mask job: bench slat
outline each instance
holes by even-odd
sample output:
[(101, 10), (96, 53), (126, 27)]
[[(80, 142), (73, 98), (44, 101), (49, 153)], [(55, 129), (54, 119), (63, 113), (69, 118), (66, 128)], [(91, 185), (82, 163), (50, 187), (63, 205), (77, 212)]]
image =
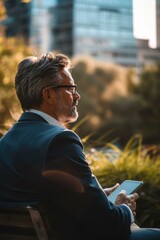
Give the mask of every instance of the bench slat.
[(8, 233), (4, 234), (1, 234), (0, 232), (0, 239), (3, 240), (37, 240), (37, 237), (31, 237), (33, 236), (28, 237), (26, 236), (22, 236), (7, 234)]
[(38, 209), (28, 206), (29, 207), (19, 208), (14, 208), (8, 209), (10, 208), (0, 208), (0, 240), (50, 240), (54, 240), (50, 235), (51, 232), (46, 229), (47, 226), (48, 228), (48, 221), (46, 225), (41, 215), (44, 213), (40, 213)]
[(4, 212), (0, 213), (0, 225), (13, 226), (17, 226), (17, 225), (21, 227), (31, 227), (32, 229), (33, 225), (31, 221), (31, 218), (28, 213), (28, 215), (23, 214), (22, 216), (22, 214), (18, 215), (19, 214), (15, 212), (7, 213), (9, 212), (3, 213)]

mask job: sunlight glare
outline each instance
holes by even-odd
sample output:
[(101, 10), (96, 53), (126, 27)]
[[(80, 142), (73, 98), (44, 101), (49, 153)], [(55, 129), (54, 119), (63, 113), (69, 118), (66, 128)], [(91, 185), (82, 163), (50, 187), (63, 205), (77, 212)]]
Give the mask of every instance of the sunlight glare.
[(149, 40), (149, 47), (154, 48), (158, 47), (157, 46), (156, 36), (157, 32), (156, 31), (156, 0), (133, 0), (133, 33), (135, 38), (140, 39)]

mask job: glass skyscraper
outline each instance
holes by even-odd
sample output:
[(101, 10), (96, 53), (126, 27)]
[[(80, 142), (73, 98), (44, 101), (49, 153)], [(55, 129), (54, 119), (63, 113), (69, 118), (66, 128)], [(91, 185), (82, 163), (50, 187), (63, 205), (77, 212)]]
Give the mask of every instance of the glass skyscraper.
[(123, 64), (132, 64), (134, 60), (135, 56), (136, 46), (136, 41), (133, 37), (132, 28), (132, 1), (128, 1), (124, 0), (121, 1), (117, 0), (107, 0), (109, 1), (101, 0), (96, 0), (80, 1), (76, 0), (74, 8), (74, 20), (76, 26), (74, 30), (74, 54), (86, 53), (90, 54), (98, 58)]
[(127, 66), (128, 65), (132, 65), (137, 66), (137, 60), (140, 61), (139, 52), (139, 48), (144, 49), (141, 52), (141, 65), (143, 61), (142, 61), (144, 50), (148, 51), (147, 54), (151, 54), (153, 59), (157, 59), (160, 55), (157, 49), (156, 50), (150, 49), (145, 41), (135, 39), (133, 35), (133, 25), (132, 0), (58, 0), (55, 7), (50, 9), (50, 14), (52, 14), (52, 21), (51, 25), (52, 33), (52, 48), (57, 49), (71, 56), (76, 55), (87, 54), (93, 56), (97, 59), (108, 61)]
[(29, 22), (30, 24), (30, 3), (26, 4), (22, 2), (24, 1), (14, 0), (5, 0), (4, 2), (3, 0), (6, 11), (7, 18), (1, 23), (5, 25), (6, 30), (5, 32), (7, 37), (20, 36), (21, 36), (28, 42), (29, 37), (30, 33)]
[[(70, 56), (81, 55), (89, 55), (99, 60), (120, 64), (126, 66), (142, 66), (147, 63), (151, 64), (160, 59), (160, 32), (159, 28), (160, 24), (160, 0), (156, 0), (157, 10), (156, 14), (157, 32), (157, 37), (158, 49), (151, 49), (148, 45), (147, 40), (136, 39), (133, 35), (133, 5), (132, 0), (31, 0), (29, 4), (21, 4), (24, 7), (28, 7), (26, 12), (28, 17), (28, 25), (25, 25), (27, 36), (31, 45), (38, 51), (44, 52), (57, 50)], [(12, 21), (17, 18), (16, 14), (20, 5), (20, 0), (6, 0), (7, 4), (16, 3), (16, 10), (12, 16)], [(14, 21), (16, 25), (17, 32), (20, 32), (22, 28), (23, 22)], [(12, 7), (8, 6), (8, 13), (13, 13)]]

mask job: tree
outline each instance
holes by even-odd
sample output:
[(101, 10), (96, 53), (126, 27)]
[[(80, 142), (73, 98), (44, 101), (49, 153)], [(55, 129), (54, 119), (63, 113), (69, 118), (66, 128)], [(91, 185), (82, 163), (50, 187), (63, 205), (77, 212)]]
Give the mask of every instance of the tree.
[(141, 111), (140, 116), (142, 120), (142, 124), (141, 126), (144, 137), (145, 144), (146, 143), (160, 143), (160, 137), (159, 139), (160, 133), (160, 65), (158, 62), (157, 65), (153, 66), (149, 68), (145, 68), (143, 72), (141, 73), (140, 78), (139, 84), (135, 86), (133, 93), (138, 96), (141, 100)]
[[(0, 36), (0, 71), (0, 116), (1, 114), (0, 123), (0, 135), (3, 135), (4, 133), (12, 124), (18, 117), (21, 111), (20, 106), (15, 93), (14, 84), (14, 78), (18, 64), (24, 57), (32, 54), (32, 49), (28, 47), (24, 44), (24, 40), (21, 38), (7, 38), (4, 36), (4, 32), (3, 30)], [(2, 0), (0, 2), (0, 21), (4, 19), (5, 19), (5, 9)], [(4, 27), (0, 26), (4, 29), (5, 31)]]
[(113, 129), (112, 133), (109, 140), (116, 139), (124, 146), (131, 137), (137, 133), (141, 135), (143, 140), (143, 144), (159, 144), (160, 142), (160, 93), (159, 95), (160, 89), (160, 65), (158, 64), (154, 66), (146, 66), (141, 73), (138, 80), (134, 72), (129, 69), (128, 76), (128, 87), (129, 95), (125, 97), (120, 97), (112, 99), (107, 103), (107, 107), (112, 114), (112, 116), (106, 124), (100, 131), (102, 133), (107, 130)]
[[(78, 91), (83, 99), (79, 101), (78, 109), (80, 114), (79, 118), (79, 122), (88, 116), (87, 120), (86, 120), (84, 125), (80, 126), (76, 130), (82, 138), (88, 134), (92, 134), (92, 140), (94, 139), (96, 142), (100, 137), (102, 140), (102, 135), (107, 135), (106, 129), (106, 125), (112, 117), (112, 113), (108, 107), (108, 102), (115, 98), (119, 96), (127, 96), (128, 94), (126, 77), (127, 72), (125, 68), (113, 64), (109, 64), (104, 62), (97, 61), (90, 57), (83, 56), (73, 58), (73, 63), (74, 67), (72, 71), (72, 75), (78, 85)], [(103, 132), (100, 130), (103, 129)]]
[(3, 134), (5, 130), (6, 131), (17, 118), (21, 112), (19, 103), (16, 96), (14, 86), (14, 76), (15, 76), (18, 63), (19, 62), (26, 56), (31, 55), (31, 51), (32, 52), (30, 48), (25, 46), (23, 39), (17, 38), (6, 38), (2, 35), (0, 38), (0, 63), (1, 61), (0, 68), (0, 108), (1, 120), (0, 118), (1, 134)]

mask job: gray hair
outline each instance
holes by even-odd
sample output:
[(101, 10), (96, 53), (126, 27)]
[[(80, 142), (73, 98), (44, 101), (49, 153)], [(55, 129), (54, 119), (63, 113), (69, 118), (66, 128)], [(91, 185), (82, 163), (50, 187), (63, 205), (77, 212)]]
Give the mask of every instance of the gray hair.
[(71, 64), (70, 60), (66, 55), (60, 54), (54, 54), (50, 52), (45, 55), (42, 55), (40, 58), (32, 56), (26, 58), (19, 63), (17, 73), (15, 79), (15, 84), (16, 92), (22, 108), (24, 110), (32, 108), (38, 107), (41, 105), (42, 101), (42, 92), (44, 88), (51, 85), (56, 86), (62, 79), (61, 73), (64, 68), (70, 69), (70, 64)]

